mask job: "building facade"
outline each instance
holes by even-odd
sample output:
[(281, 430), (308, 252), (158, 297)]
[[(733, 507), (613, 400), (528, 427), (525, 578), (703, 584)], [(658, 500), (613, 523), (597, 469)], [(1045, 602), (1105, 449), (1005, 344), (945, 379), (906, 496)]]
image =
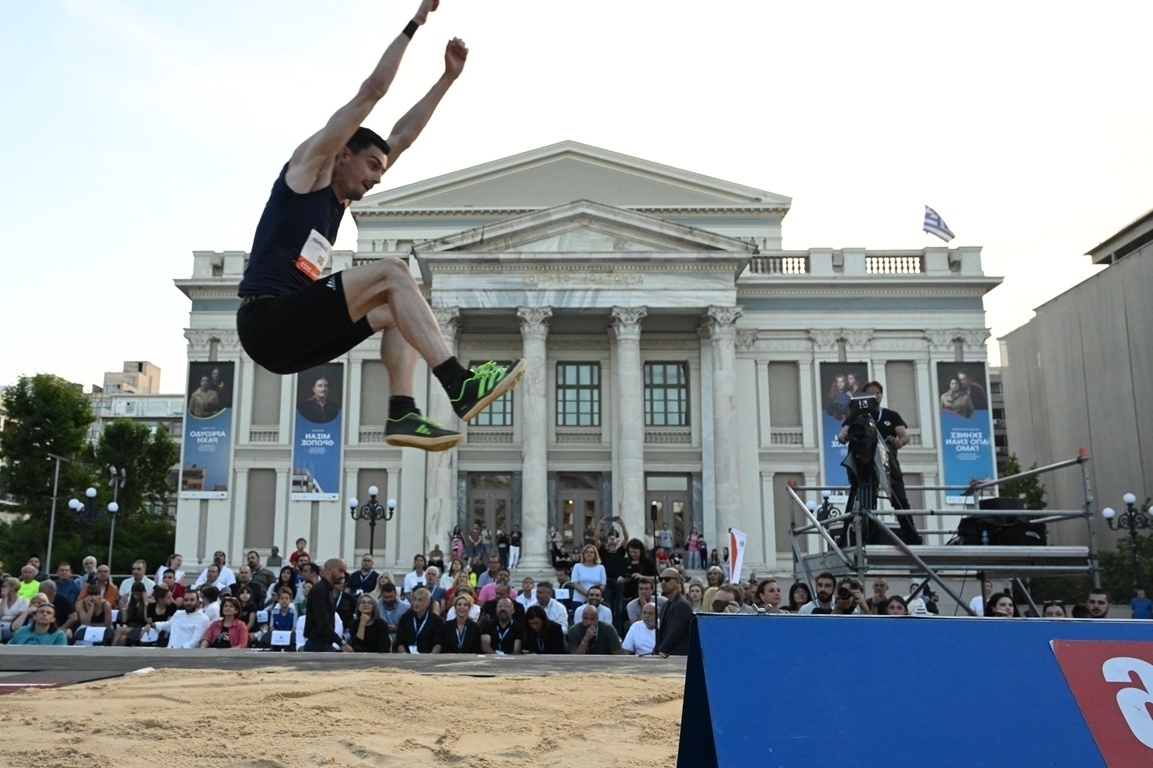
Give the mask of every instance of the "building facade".
[[(293, 502), (292, 435), (296, 377), (278, 377), (253, 364), (239, 348), (234, 320), (245, 252), (195, 252), (192, 277), (175, 282), (190, 299), (189, 361), (235, 363), (235, 407), (230, 486), (226, 499), (180, 499), (176, 548), (194, 562), (221, 548), (235, 558), (243, 549), (287, 548), (302, 535), (314, 554), (351, 556), (369, 547), (368, 524), (351, 519), (345, 501), (374, 484), (397, 501), (397, 515), (373, 533), (378, 562), (401, 566), (436, 543), (445, 549), (453, 526), (487, 525), (493, 531), (521, 525), (527, 563), (544, 563), (546, 530), (554, 524), (569, 543), (582, 544), (605, 516), (620, 516), (631, 536), (642, 537), (667, 523), (679, 537), (696, 527), (714, 547), (732, 526), (749, 534), (745, 562), (758, 573), (791, 571), (787, 484), (822, 484), (822, 364), (859, 363), (886, 386), (886, 405), (905, 416), (913, 441), (901, 454), (907, 484), (938, 484), (941, 474), (936, 362), (985, 361), (983, 295), (1000, 282), (982, 273), (979, 248), (929, 248), (916, 251), (782, 250), (781, 229), (789, 198), (572, 142), (565, 142), (370, 196), (353, 207), (358, 250), (334, 255), (334, 270), (391, 257), (405, 258), (424, 288), (449, 346), (465, 364), (525, 357), (529, 370), (520, 386), (468, 425), (463, 446), (437, 455), (392, 448), (383, 442), (389, 385), (374, 338), (344, 357), (340, 499)], [(418, 404), (441, 423), (457, 424), (446, 399), (423, 366), (418, 369)], [(913, 506), (944, 508), (943, 497), (913, 493)]]
[[(1153, 210), (1108, 238), (1086, 254), (1105, 269), (1036, 309), (1034, 319), (1004, 337), (1004, 390), (1010, 442), (1024, 467), (1050, 464), (1076, 456), (1084, 448), (1090, 456), (1090, 481), (1097, 512), (1106, 507), (1124, 510), (1123, 494), (1133, 492), (1144, 509), (1153, 495), (1153, 411), (1144, 398), (1144, 382), (1153, 379), (1153, 302)], [(1074, 509), (1084, 507), (1084, 489), (1080, 472), (1065, 470), (1043, 475), (1049, 508)], [(1067, 539), (1058, 538), (1059, 543), (1084, 543), (1085, 529), (1070, 525)], [(1115, 537), (1097, 514), (1097, 534), (1105, 547)]]

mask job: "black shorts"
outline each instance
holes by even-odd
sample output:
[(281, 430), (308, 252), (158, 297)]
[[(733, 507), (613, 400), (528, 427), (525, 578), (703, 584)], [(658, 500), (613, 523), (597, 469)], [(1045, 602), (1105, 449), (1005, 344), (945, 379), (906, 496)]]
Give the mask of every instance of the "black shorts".
[(351, 350), (374, 333), (366, 316), (355, 323), (350, 318), (344, 293), (341, 273), (337, 272), (288, 294), (251, 299), (243, 303), (237, 314), (237, 328), (243, 349), (253, 360), (268, 370), (281, 375), (295, 373), (329, 362)]

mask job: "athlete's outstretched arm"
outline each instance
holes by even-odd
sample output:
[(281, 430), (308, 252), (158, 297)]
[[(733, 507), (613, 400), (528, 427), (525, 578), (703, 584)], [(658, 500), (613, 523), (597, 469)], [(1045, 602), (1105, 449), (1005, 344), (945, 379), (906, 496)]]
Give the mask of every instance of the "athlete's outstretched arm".
[(469, 52), (463, 41), (455, 37), (447, 44), (445, 52), (445, 70), (429, 91), (400, 118), (394, 126), (387, 140), (390, 148), (389, 159), (389, 167), (393, 166), (398, 158), (416, 139), (427, 124), (436, 108), (453, 83), (462, 73)]
[[(362, 84), (352, 100), (337, 110), (322, 129), (302, 143), (294, 152), (290, 161), (286, 181), (294, 191), (304, 193), (327, 185), (335, 156), (366, 118), (377, 103), (386, 93), (391, 85), (411, 37), (401, 32), (389, 45), (371, 74)], [(438, 7), (440, 0), (422, 0), (419, 8), (412, 20), (417, 26), (425, 24), (428, 15)]]

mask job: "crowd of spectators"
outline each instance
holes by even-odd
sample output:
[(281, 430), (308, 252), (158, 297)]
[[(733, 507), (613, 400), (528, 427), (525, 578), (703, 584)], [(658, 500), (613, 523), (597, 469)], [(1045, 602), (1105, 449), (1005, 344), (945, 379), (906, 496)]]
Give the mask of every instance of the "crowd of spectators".
[[(301, 538), (285, 563), (275, 552), (266, 564), (255, 550), (233, 571), (222, 551), (188, 584), (181, 556), (175, 553), (150, 576), (146, 562), (135, 560), (129, 576), (115, 585), (108, 567), (87, 556), (75, 574), (70, 563), (60, 562), (53, 577), (43, 573), (38, 556), (29, 557), (18, 577), (0, 573), (0, 638), (9, 644), (146, 646), (189, 648), (343, 651), (373, 653), (556, 654), (686, 655), (690, 621), (695, 613), (924, 616), (938, 614), (938, 596), (927, 581), (914, 580), (907, 594), (890, 594), (887, 579), (874, 579), (870, 597), (856, 578), (820, 573), (811, 586), (799, 580), (785, 588), (775, 577), (728, 583), (720, 565), (707, 566), (702, 579), (666, 559), (661, 567), (640, 539), (622, 539), (613, 525), (620, 518), (604, 519), (611, 526), (602, 544), (588, 544), (579, 550), (576, 563), (557, 562), (554, 581), (524, 578), (514, 587), (509, 569), (520, 553), (503, 546), (486, 555), (484, 531), (468, 539), (454, 536), (448, 563), (439, 548), (414, 556), (412, 570), (400, 575), (376, 570), (372, 555), (361, 556), (358, 569), (349, 573), (340, 558), (315, 563)], [(992, 581), (982, 579), (982, 591), (968, 606), (978, 617), (1009, 618), (1022, 615), (1011, 594), (993, 591)], [(1107, 618), (1112, 607), (1107, 593), (1093, 589), (1084, 605), (1067, 607), (1059, 601), (1045, 602), (1042, 616)], [(1131, 603), (1135, 618), (1145, 618), (1151, 607), (1142, 590)]]

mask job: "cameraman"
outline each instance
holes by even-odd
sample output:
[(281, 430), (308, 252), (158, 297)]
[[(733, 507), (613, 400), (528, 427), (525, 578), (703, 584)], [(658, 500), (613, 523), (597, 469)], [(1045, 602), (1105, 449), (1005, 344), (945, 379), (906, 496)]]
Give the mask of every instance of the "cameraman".
[[(909, 442), (907, 426), (900, 414), (895, 411), (881, 407), (883, 396), (883, 387), (878, 381), (869, 381), (862, 388), (862, 394), (873, 397), (876, 402), (876, 410), (871, 413), (879, 435), (889, 449), (889, 475), (891, 495), (890, 502), (893, 509), (904, 510), (911, 509), (905, 490), (903, 479), (903, 473), (898, 460), (898, 451)], [(911, 516), (899, 515), (897, 520), (903, 530), (914, 529), (909, 533), (912, 543), (921, 544), (921, 537), (917, 534)], [(848, 424), (846, 423), (837, 436), (837, 441), (843, 445), (848, 439)]]
[(875, 613), (867, 598), (865, 597), (861, 583), (852, 578), (847, 577), (842, 579), (838, 585), (832, 609), (832, 614), (839, 615), (855, 614), (866, 615), (871, 615)]

